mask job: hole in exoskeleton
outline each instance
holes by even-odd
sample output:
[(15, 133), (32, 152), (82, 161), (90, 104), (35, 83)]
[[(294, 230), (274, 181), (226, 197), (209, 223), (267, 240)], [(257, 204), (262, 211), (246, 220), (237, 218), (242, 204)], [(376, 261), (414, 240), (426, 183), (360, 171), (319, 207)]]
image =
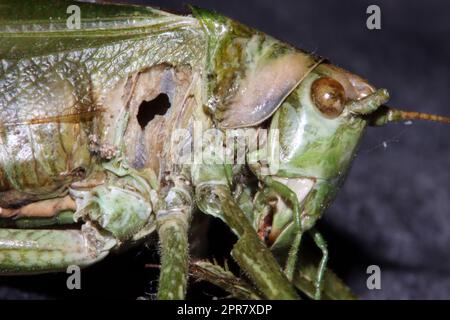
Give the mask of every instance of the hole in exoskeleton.
[(137, 117), (138, 123), (143, 130), (151, 120), (157, 115), (164, 115), (170, 107), (170, 102), (169, 98), (166, 93), (161, 93), (154, 99), (150, 101), (143, 101), (139, 107)]

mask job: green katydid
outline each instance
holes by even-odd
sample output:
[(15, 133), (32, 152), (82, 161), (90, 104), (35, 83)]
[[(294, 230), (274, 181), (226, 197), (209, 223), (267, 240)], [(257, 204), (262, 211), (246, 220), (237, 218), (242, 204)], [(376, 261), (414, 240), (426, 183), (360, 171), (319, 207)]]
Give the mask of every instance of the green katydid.
[[(450, 123), (449, 118), (406, 112), (384, 106), (389, 97), (386, 89), (377, 90), (364, 80), (323, 60), (218, 14), (192, 7), (192, 15), (178, 16), (148, 7), (103, 5), (64, 1), (0, 1), (0, 274), (26, 274), (64, 270), (71, 265), (87, 266), (104, 258), (108, 253), (140, 243), (154, 232), (158, 232), (161, 249), (161, 272), (158, 293), (160, 299), (185, 299), (189, 266), (188, 237), (192, 216), (197, 210), (221, 218), (239, 237), (231, 254), (250, 280), (237, 279), (227, 270), (203, 262), (196, 264), (194, 273), (219, 285), (239, 297), (282, 299), (298, 299), (300, 290), (313, 297), (350, 297), (339, 280), (326, 271), (327, 255), (326, 242), (314, 226), (334, 197), (347, 172), (359, 141), (367, 125), (414, 119), (423, 119)], [(199, 122), (203, 128), (199, 135), (211, 129), (221, 132), (269, 131), (268, 139), (256, 138), (259, 148), (244, 148), (246, 163), (224, 163), (208, 156), (199, 162), (181, 161), (181, 149), (196, 145), (196, 126)], [(167, 112), (149, 119), (142, 115), (141, 102), (155, 100), (163, 94), (167, 96), (171, 105)], [(310, 234), (324, 255), (317, 268), (302, 256), (302, 236)], [(67, 7), (76, 5), (82, 13), (79, 28), (68, 28)], [(242, 182), (255, 178), (259, 183), (251, 187)], [(173, 135), (178, 130), (185, 132), (174, 140)], [(76, 222), (82, 227), (63, 228)], [(327, 280), (331, 286), (322, 290)], [(208, 147), (201, 144), (198, 152)]]

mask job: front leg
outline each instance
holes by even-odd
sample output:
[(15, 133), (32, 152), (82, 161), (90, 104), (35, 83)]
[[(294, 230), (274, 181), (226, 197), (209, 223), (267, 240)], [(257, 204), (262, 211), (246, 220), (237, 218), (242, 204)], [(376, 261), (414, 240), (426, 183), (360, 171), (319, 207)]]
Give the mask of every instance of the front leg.
[(311, 234), (313, 238), (315, 243), (319, 248), (322, 252), (322, 256), (317, 273), (316, 279), (315, 282), (315, 290), (316, 288), (315, 298), (316, 300), (320, 300), (323, 287), (323, 282), (327, 264), (328, 260), (328, 253), (327, 244), (323, 237), (322, 236), (316, 229), (312, 229)]
[(286, 277), (279, 265), (270, 251), (261, 241), (246, 216), (235, 202), (230, 191), (223, 187), (218, 186), (215, 191), (219, 198), (223, 212), (224, 217), (228, 225), (237, 232), (239, 239), (232, 251), (233, 257), (253, 281), (260, 291), (269, 299), (285, 300), (290, 299), (300, 299), (293, 286)]
[(162, 207), (157, 212), (157, 226), (161, 251), (161, 270), (157, 298), (160, 300), (183, 300), (186, 294), (189, 264), (188, 243), (188, 233), (192, 211), (192, 202), (189, 190), (186, 185), (172, 187), (162, 202)]
[(161, 270), (159, 282), (159, 287), (157, 297), (160, 300), (183, 300), (186, 293), (189, 263), (188, 248), (189, 211), (181, 209), (175, 209), (167, 211), (159, 211), (157, 217), (158, 232), (161, 251)]
[(303, 207), (301, 208), (296, 194), (293, 191), (283, 184), (275, 180), (272, 177), (268, 176), (264, 179), (265, 184), (270, 188), (276, 191), (281, 196), (286, 199), (290, 202), (292, 206), (294, 222), (295, 230), (295, 236), (291, 247), (289, 251), (288, 258), (286, 263), (285, 272), (287, 277), (291, 282), (293, 279), (299, 250), (303, 233), (301, 222), (301, 214)]
[[(315, 299), (320, 299), (323, 286), (323, 280), (326, 268), (328, 257), (328, 253), (326, 243), (322, 236), (314, 227), (317, 218), (321, 216), (324, 200), (323, 195), (327, 193), (326, 184), (309, 185), (306, 183), (297, 184), (295, 179), (284, 179), (283, 183), (277, 180), (276, 176), (265, 176), (264, 181), (265, 187), (261, 192), (263, 203), (269, 200), (267, 195), (271, 189), (280, 197), (278, 201), (282, 201), (289, 205), (290, 210), (286, 211), (287, 213), (292, 212), (291, 223), (284, 227), (274, 244), (272, 244), (271, 249), (280, 252), (280, 244), (289, 245), (289, 250), (285, 270), (287, 276), (290, 281), (293, 281), (300, 249), (300, 243), (304, 233), (311, 235), (315, 243), (322, 252), (322, 259), (317, 270), (317, 274), (314, 285), (316, 291), (314, 295)], [(310, 181), (306, 178), (299, 178), (297, 181)], [(275, 212), (275, 216), (283, 213), (282, 210), (279, 212)], [(301, 195), (300, 199), (297, 194)]]
[(264, 296), (269, 299), (300, 299), (294, 287), (287, 278), (280, 266), (273, 255), (264, 243), (259, 238), (257, 232), (253, 227), (249, 219), (239, 206), (232, 194), (229, 182), (231, 180), (232, 168), (228, 166), (218, 165), (200, 165), (192, 170), (193, 182), (196, 187), (195, 191), (196, 203), (203, 212), (217, 217), (223, 220), (234, 232), (239, 238), (232, 251), (232, 256)]

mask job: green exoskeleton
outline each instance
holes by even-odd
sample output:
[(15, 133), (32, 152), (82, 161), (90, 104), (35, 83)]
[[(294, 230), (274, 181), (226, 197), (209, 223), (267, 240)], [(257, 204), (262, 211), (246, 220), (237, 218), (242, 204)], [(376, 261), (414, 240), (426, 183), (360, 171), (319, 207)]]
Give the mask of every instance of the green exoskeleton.
[[(0, 0), (0, 274), (29, 274), (64, 270), (71, 265), (87, 266), (101, 260), (109, 253), (141, 243), (153, 232), (158, 232), (161, 257), (161, 270), (158, 292), (158, 299), (185, 299), (190, 264), (194, 275), (215, 283), (239, 298), (298, 299), (300, 291), (314, 298), (350, 298), (347, 289), (326, 267), (328, 256), (326, 242), (314, 226), (335, 196), (348, 170), (365, 127), (410, 119), (423, 119), (450, 123), (448, 118), (401, 111), (384, 106), (389, 97), (386, 89), (377, 90), (364, 80), (323, 60), (217, 14), (194, 8), (191, 15), (179, 16), (147, 7), (102, 5), (64, 1), (22, 1)], [(188, 237), (192, 216), (199, 211), (221, 218), (239, 237), (231, 254), (247, 277), (241, 280), (218, 265), (190, 259)], [(205, 153), (218, 135), (230, 132), (237, 138), (253, 139), (257, 147), (244, 147), (244, 163), (227, 162), (215, 153)], [(145, 110), (145, 101), (152, 101), (165, 94), (170, 102), (169, 110), (153, 117), (155, 110)], [(323, 254), (318, 264), (313, 263), (302, 243), (304, 235), (310, 235)], [(80, 9), (80, 26), (69, 26), (67, 10), (73, 4)], [(201, 161), (187, 161), (182, 156), (187, 149), (193, 151), (194, 157), (203, 154)]]

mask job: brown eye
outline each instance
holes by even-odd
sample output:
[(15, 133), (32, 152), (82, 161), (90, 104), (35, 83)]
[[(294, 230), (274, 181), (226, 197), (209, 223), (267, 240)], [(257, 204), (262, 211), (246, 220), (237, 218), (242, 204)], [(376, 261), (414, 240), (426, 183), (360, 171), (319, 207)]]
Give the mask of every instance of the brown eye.
[(327, 77), (323, 77), (314, 81), (311, 88), (311, 96), (313, 101), (316, 106), (321, 112), (324, 115), (329, 118), (335, 118), (339, 116), (343, 111), (345, 102), (345, 90), (343, 86), (337, 81), (331, 78)]

